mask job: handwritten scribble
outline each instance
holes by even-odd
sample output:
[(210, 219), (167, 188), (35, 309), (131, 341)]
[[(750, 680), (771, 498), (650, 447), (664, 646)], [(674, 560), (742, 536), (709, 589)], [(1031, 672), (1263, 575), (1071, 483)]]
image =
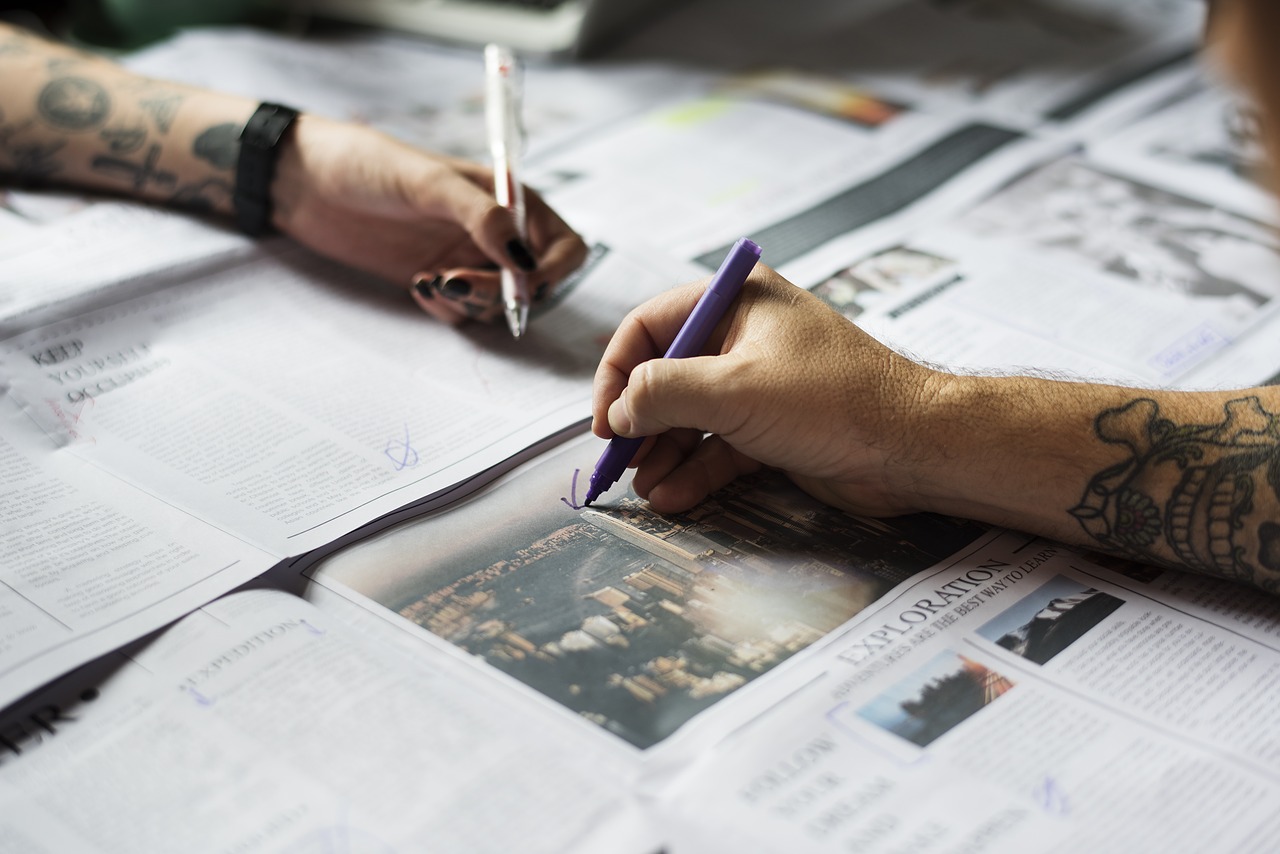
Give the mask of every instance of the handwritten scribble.
[(198, 705), (205, 707), (210, 707), (216, 703), (214, 699), (203, 694), (193, 687), (185, 687), (184, 690), (196, 701)]
[(419, 454), (412, 446), (407, 422), (404, 426), (404, 434), (403, 439), (392, 439), (387, 442), (384, 452), (397, 472), (416, 466), (419, 461)]
[(575, 468), (571, 484), (570, 498), (561, 497), (561, 501), (574, 510), (581, 510), (583, 505), (579, 504), (576, 495), (576, 490), (580, 469)]
[(1032, 795), (1036, 803), (1047, 813), (1052, 815), (1065, 816), (1069, 814), (1070, 807), (1066, 794), (1062, 791), (1057, 782), (1052, 776), (1046, 776), (1033, 790)]
[(315, 636), (322, 636), (326, 634), (326, 630), (316, 627), (305, 619), (300, 619), (299, 621), (306, 630), (311, 634)]

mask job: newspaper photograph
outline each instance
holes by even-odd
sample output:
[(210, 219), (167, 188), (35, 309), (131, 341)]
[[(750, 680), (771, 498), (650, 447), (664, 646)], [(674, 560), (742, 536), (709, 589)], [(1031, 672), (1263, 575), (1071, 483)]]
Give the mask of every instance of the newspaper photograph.
[(580, 510), (546, 497), (571, 487), (574, 468), (588, 469), (605, 444), (589, 437), (525, 469), (505, 489), (488, 492), (426, 525), (409, 525), (350, 548), (310, 572), (324, 585), (339, 583), (479, 659), (639, 748), (655, 746), (695, 715), (809, 647), (907, 579), (985, 533), (984, 525), (929, 514), (877, 520), (849, 516), (815, 501), (777, 474), (741, 478), (687, 513), (661, 517), (622, 486), (600, 504)]
[(1266, 183), (1264, 147), (1258, 109), (1244, 94), (1199, 78), (1174, 102), (1129, 126), (1088, 143), (1089, 160), (1107, 168), (1264, 222), (1277, 222), (1277, 207)]

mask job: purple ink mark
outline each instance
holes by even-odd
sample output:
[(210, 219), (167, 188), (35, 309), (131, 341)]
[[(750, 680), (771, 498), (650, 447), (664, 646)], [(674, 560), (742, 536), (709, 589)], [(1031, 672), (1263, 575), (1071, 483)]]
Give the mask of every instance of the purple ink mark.
[(1046, 813), (1059, 816), (1068, 816), (1070, 812), (1070, 806), (1066, 795), (1060, 788), (1056, 780), (1051, 776), (1047, 776), (1033, 789), (1032, 796), (1035, 801)]
[(322, 636), (326, 634), (327, 631), (314, 626), (305, 619), (300, 619), (299, 621), (306, 630), (311, 634), (317, 636)]
[(184, 690), (196, 701), (198, 705), (205, 707), (211, 707), (216, 701), (212, 698), (204, 695), (196, 689), (191, 687), (185, 687)]
[(575, 468), (571, 484), (570, 498), (561, 497), (561, 501), (574, 510), (581, 510), (582, 506), (577, 501), (576, 494), (576, 490), (580, 469)]
[(411, 468), (419, 463), (419, 456), (416, 450), (411, 446), (407, 422), (404, 426), (404, 439), (392, 439), (387, 442), (384, 453), (390, 460), (396, 471), (402, 471), (407, 468)]

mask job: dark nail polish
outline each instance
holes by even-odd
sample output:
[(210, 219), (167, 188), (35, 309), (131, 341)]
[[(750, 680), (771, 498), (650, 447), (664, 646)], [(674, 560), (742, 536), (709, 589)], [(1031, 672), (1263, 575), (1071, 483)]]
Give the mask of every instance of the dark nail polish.
[(467, 280), (459, 278), (453, 278), (444, 282), (440, 289), (441, 293), (445, 296), (452, 299), (462, 298), (470, 295), (472, 291), (471, 285)]
[(536, 301), (542, 301), (547, 295), (549, 291), (549, 283), (543, 282), (536, 287), (533, 298)]
[(536, 268), (537, 263), (528, 247), (522, 241), (517, 238), (509, 241), (506, 245), (507, 252), (509, 256), (522, 270), (531, 271)]
[(488, 311), (488, 307), (471, 303), (463, 303), (463, 309), (468, 317), (474, 319), (481, 317)]
[(428, 281), (424, 275), (415, 279), (412, 286), (414, 290), (418, 295), (427, 300), (432, 300), (435, 296), (435, 290), (438, 286), (441, 277), (437, 276)]

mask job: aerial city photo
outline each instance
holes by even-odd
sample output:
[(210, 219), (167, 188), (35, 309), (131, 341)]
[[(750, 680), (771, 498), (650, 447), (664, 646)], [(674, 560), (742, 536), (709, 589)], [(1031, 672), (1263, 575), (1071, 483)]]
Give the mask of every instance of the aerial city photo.
[[(819, 640), (904, 579), (950, 555), (985, 532), (979, 524), (926, 514), (883, 520), (852, 517), (808, 497), (780, 475), (767, 473), (739, 480), (685, 514), (661, 516), (628, 490), (591, 508), (574, 510), (556, 501), (510, 501), (511, 494), (533, 495), (563, 488), (565, 463), (540, 464), (523, 476), (520, 490), (496, 490), (445, 514), (453, 525), (487, 532), (459, 554), (392, 543), (356, 562), (362, 567), (336, 573), (339, 580), (640, 748), (658, 743), (695, 714)], [(505, 520), (495, 533), (491, 519)]]

